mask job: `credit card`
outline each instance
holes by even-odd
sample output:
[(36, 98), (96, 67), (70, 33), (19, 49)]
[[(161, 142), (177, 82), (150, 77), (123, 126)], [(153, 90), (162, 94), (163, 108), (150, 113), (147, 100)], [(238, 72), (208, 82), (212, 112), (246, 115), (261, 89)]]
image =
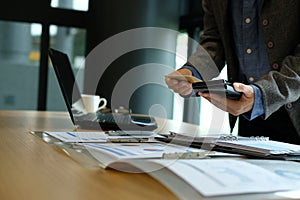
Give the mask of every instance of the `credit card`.
[(187, 81), (191, 83), (201, 82), (203, 81), (191, 75), (167, 75), (164, 77), (174, 79), (181, 81)]

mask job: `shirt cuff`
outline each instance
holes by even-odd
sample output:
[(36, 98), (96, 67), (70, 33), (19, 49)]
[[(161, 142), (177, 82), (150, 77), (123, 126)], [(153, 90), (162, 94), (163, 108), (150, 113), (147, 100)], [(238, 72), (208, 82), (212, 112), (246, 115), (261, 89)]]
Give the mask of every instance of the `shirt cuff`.
[(260, 116), (265, 114), (264, 108), (263, 106), (263, 102), (262, 95), (260, 90), (257, 86), (253, 85), (249, 85), (254, 89), (254, 105), (251, 111), (248, 112), (242, 115), (246, 118), (246, 119), (250, 121)]

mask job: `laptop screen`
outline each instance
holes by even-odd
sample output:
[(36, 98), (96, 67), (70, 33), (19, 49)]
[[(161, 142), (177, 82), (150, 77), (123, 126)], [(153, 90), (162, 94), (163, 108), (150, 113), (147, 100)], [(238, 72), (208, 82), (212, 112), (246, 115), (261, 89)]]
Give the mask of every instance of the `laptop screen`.
[(76, 82), (75, 77), (73, 73), (70, 61), (67, 55), (67, 54), (64, 53), (54, 49), (50, 48), (49, 50), (49, 54), (56, 76), (58, 80), (59, 84), (61, 90), (69, 113), (70, 113), (73, 122), (74, 124), (73, 112), (74, 108), (74, 106), (77, 111), (81, 112), (85, 112), (85, 111), (81, 98), (81, 94), (78, 86)]
[[(111, 115), (107, 112), (104, 116), (101, 112), (101, 121), (92, 121), (87, 119), (81, 118), (87, 113), (82, 100), (80, 91), (75, 79), (68, 55), (64, 53), (54, 49), (49, 48), (49, 54), (52, 64), (54, 68), (57, 79), (71, 118), (74, 125), (78, 125), (82, 128), (86, 128), (96, 130), (139, 130), (139, 131), (143, 130), (147, 131), (156, 129), (157, 125), (155, 119), (149, 116), (134, 116), (121, 114)], [(114, 121), (120, 117), (121, 121)], [(114, 119), (110, 120), (112, 116)], [(99, 115), (96, 116), (99, 117)]]

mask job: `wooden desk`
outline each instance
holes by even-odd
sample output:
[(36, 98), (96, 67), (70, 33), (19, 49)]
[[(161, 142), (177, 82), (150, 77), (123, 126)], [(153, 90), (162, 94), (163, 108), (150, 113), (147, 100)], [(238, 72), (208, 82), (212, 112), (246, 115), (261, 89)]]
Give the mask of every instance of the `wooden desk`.
[(175, 195), (164, 186), (146, 174), (131, 174), (110, 170), (97, 169), (93, 170), (85, 168), (50, 145), (44, 142), (39, 138), (29, 133), (32, 130), (70, 130), (74, 129), (67, 113), (57, 112), (15, 111), (0, 111), (0, 199), (3, 200), (55, 200), (67, 200), (71, 199), (76, 200), (122, 199), (126, 200), (143, 199), (177, 199)]
[[(70, 158), (58, 148), (45, 142), (39, 138), (30, 133), (30, 131), (44, 130), (70, 131), (74, 128), (67, 113), (63, 112), (14, 111), (0, 111), (0, 200), (49, 200), (67, 200), (71, 199), (75, 200), (124, 199), (137, 200), (146, 199), (178, 199), (175, 195), (163, 185), (146, 174), (132, 174), (121, 172), (114, 170), (105, 170), (100, 168), (94, 169), (87, 168)], [(178, 130), (193, 133), (199, 131), (197, 126), (193, 126), (183, 123), (178, 123), (170, 121), (159, 121), (160, 132), (167, 132), (170, 130)], [(221, 200), (260, 199), (284, 199), (274, 193), (267, 194), (259, 194), (232, 196), (209, 198), (210, 200), (223, 199)]]

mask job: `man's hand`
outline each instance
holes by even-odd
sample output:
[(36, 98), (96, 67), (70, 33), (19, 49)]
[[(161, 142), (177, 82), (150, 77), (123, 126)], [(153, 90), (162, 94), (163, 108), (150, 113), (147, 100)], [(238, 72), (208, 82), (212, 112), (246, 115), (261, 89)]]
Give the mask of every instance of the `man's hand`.
[(244, 93), (243, 94), (240, 100), (236, 101), (237, 100), (231, 100), (219, 95), (211, 93), (203, 93), (199, 92), (198, 94), (203, 97), (207, 99), (209, 101), (214, 105), (222, 110), (223, 110), (230, 113), (235, 116), (237, 116), (252, 110), (254, 103), (254, 90), (250, 85), (246, 85), (241, 83), (234, 83), (233, 86), (236, 91), (240, 92)]
[[(180, 81), (175, 79), (169, 78), (165, 78), (165, 81), (169, 88), (173, 90), (174, 92), (178, 93), (183, 96), (186, 96), (191, 94), (192, 92), (192, 84), (187, 81)], [(192, 75), (192, 72), (188, 69), (180, 69), (178, 70), (173, 72), (168, 75)]]

